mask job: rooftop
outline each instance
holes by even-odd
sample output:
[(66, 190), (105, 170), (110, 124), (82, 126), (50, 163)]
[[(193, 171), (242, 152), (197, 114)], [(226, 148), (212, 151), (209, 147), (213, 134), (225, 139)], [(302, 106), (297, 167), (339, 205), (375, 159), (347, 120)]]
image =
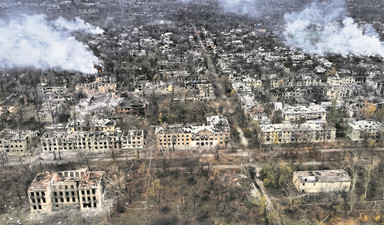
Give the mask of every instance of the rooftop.
[(319, 182), (350, 182), (351, 178), (350, 177), (346, 171), (341, 169), (342, 170), (328, 170), (308, 171), (295, 171), (294, 174), (300, 181), (301, 182), (306, 182), (310, 183)]
[(289, 131), (306, 131), (312, 130), (317, 131), (321, 131), (325, 129), (335, 130), (337, 129), (332, 126), (331, 126), (325, 122), (319, 121), (307, 121), (306, 123), (298, 124), (285, 123), (275, 124), (270, 124), (260, 125), (261, 130), (264, 132), (270, 132)]
[(55, 172), (44, 172), (38, 173), (34, 180), (32, 182), (28, 190), (30, 191), (39, 190), (45, 190), (52, 184), (69, 181), (79, 181), (79, 189), (85, 189), (98, 187), (103, 179), (104, 173), (103, 171), (87, 171), (87, 169), (78, 169), (80, 170), (75, 170)]
[(384, 125), (382, 123), (375, 121), (361, 120), (357, 120), (359, 121), (350, 122), (349, 125), (351, 127), (354, 129), (364, 130), (365, 129), (384, 129)]

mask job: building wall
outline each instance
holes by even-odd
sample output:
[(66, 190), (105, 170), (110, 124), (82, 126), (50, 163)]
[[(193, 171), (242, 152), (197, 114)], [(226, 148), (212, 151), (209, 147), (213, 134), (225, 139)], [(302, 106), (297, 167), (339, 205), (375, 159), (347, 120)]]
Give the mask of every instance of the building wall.
[(49, 187), (45, 190), (28, 190), (28, 196), (30, 205), (30, 209), (32, 213), (37, 212), (47, 212), (52, 211), (51, 197), (50, 193), (50, 189)]
[(185, 133), (173, 133), (157, 134), (157, 148), (160, 149), (185, 149), (201, 147), (225, 147), (229, 140), (230, 136), (230, 132), (224, 132), (214, 133), (207, 131), (202, 131), (197, 134)]
[(29, 144), (28, 138), (23, 138), (25, 139), (8, 140), (4, 139), (0, 139), (0, 151), (5, 151), (9, 154), (19, 154), (28, 153), (29, 151), (28, 142)]
[(78, 198), (77, 183), (74, 181), (63, 181), (65, 182), (60, 182), (52, 184), (51, 188), (52, 210), (55, 211), (63, 209), (67, 209), (74, 208), (78, 207), (79, 202)]
[(44, 134), (41, 141), (42, 152), (63, 151), (86, 150), (86, 151), (101, 152), (110, 151), (113, 147), (113, 149), (118, 150), (136, 148), (143, 148), (144, 144), (144, 135), (142, 131), (137, 131), (142, 133), (139, 135), (115, 136), (102, 136), (104, 137), (87, 136), (74, 138), (66, 137), (63, 138), (59, 137), (44, 137)]
[(327, 114), (326, 112), (308, 113), (295, 113), (283, 112), (284, 120), (289, 121), (298, 121), (303, 118), (303, 119), (310, 120), (326, 120), (326, 116)]
[(80, 206), (81, 209), (92, 208), (101, 208), (102, 204), (102, 187), (99, 185), (98, 187), (92, 188), (83, 188), (79, 190), (79, 194)]

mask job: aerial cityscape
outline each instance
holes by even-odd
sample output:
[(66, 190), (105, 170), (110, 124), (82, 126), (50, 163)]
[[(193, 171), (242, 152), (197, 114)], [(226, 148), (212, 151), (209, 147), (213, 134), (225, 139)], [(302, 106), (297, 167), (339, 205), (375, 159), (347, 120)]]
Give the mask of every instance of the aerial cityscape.
[(384, 1), (378, 0), (68, 0), (0, 0), (0, 224), (11, 224), (174, 225), (246, 224), (271, 225), (354, 225), (384, 224), (384, 18)]

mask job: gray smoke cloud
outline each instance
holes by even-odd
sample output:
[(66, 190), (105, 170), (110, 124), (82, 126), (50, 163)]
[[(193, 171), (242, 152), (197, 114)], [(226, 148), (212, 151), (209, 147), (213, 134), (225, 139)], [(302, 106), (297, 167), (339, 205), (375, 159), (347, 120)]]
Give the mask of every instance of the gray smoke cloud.
[[(247, 14), (254, 16), (258, 14), (257, 6), (262, 2), (266, 0), (217, 0), (218, 5), (220, 9), (227, 13), (232, 13), (244, 15)], [(181, 2), (186, 3), (201, 3), (205, 1), (203, 0), (180, 0)]]
[(286, 28), (285, 27), (284, 36), (287, 44), (292, 47), (300, 48), (309, 53), (321, 55), (332, 54), (340, 54), (344, 56), (350, 54), (362, 56), (373, 55), (384, 56), (384, 47), (372, 25), (359, 26), (352, 18), (347, 16), (345, 4), (345, 0), (331, 0), (331, 2), (325, 3), (314, 2), (307, 7), (303, 11), (289, 13), (284, 16)]
[(46, 16), (42, 15), (30, 15), (32, 16), (23, 15), (16, 18), (4, 19), (0, 19), (0, 67), (5, 69), (34, 67), (41, 70), (51, 69), (55, 70), (76, 71), (87, 74), (92, 74), (97, 72), (94, 68), (94, 64), (98, 63), (97, 57), (89, 50), (87, 46), (75, 39), (72, 32), (77, 31), (94, 34), (98, 34), (103, 32), (101, 28), (92, 26), (81, 19), (77, 18), (73, 21), (69, 21), (61, 17), (52, 21), (47, 20)]
[(241, 14), (249, 14), (254, 15), (258, 14), (256, 5), (259, 4), (259, 1), (253, 0), (219, 0), (219, 7), (225, 12)]

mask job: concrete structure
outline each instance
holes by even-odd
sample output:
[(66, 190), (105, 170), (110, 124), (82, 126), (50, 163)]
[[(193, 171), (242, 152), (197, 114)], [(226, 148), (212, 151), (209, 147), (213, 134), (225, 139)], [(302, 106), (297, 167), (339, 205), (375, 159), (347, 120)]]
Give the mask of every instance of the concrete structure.
[(43, 97), (47, 96), (48, 95), (64, 95), (67, 93), (67, 89), (65, 85), (61, 86), (59, 86), (49, 85), (45, 83), (41, 83), (37, 85), (38, 93), (38, 94)]
[(32, 137), (36, 135), (36, 132), (28, 130), (27, 131), (15, 130), (10, 130), (6, 131), (1, 131), (0, 134), (0, 152), (3, 151), (7, 152), (7, 154), (20, 154), (29, 153), (31, 150), (30, 144), (31, 144)]
[(119, 104), (116, 108), (116, 114), (123, 115), (138, 115), (143, 116), (147, 115), (148, 109), (148, 104), (144, 102), (138, 101), (132, 101), (130, 102), (123, 102)]
[(327, 112), (323, 107), (319, 105), (312, 104), (308, 106), (301, 106), (303, 105), (297, 106), (291, 106), (287, 105), (282, 109), (282, 113), (284, 120), (289, 121), (299, 121), (303, 119), (306, 120), (321, 120), (325, 121), (326, 119)]
[(336, 75), (327, 77), (327, 83), (331, 84), (332, 85), (339, 85), (348, 84), (352, 84), (356, 83), (355, 77), (347, 76), (340, 77), (337, 73)]
[(103, 203), (103, 185), (104, 171), (88, 171), (84, 168), (79, 170), (63, 171), (55, 173), (47, 172), (42, 172), (37, 175), (31, 184), (28, 190), (28, 195), (30, 206), (31, 213), (48, 212), (62, 210), (72, 209), (101, 208)]
[(111, 132), (99, 131), (91, 132), (83, 131), (63, 132), (49, 131), (43, 134), (41, 138), (41, 146), (43, 152), (64, 151), (76, 151), (81, 150), (95, 152), (104, 152), (114, 150), (124, 150), (144, 147), (144, 135), (142, 130), (132, 130), (128, 131), (119, 131)]
[(360, 121), (356, 121), (348, 123), (347, 136), (353, 141), (361, 142), (370, 138), (376, 140), (383, 138), (384, 132), (384, 125), (381, 123), (375, 121), (359, 120)]
[(351, 84), (346, 84), (348, 85), (330, 86), (326, 86), (323, 90), (323, 94), (325, 98), (330, 100), (337, 99), (349, 99), (354, 97), (356, 92), (356, 86), (355, 86)]
[(104, 93), (115, 92), (117, 87), (116, 80), (114, 77), (104, 76), (106, 77), (96, 77), (96, 81), (90, 82), (80, 83), (75, 86), (76, 93), (81, 91), (86, 94), (88, 95), (92, 95), (96, 93)]
[(327, 124), (326, 122), (318, 123), (320, 122), (305, 122), (307, 123), (299, 124), (284, 123), (278, 124), (270, 124), (260, 125), (261, 130), (261, 134), (258, 134), (262, 144), (277, 144), (300, 143), (312, 143), (331, 142), (335, 142), (336, 132), (336, 128)]
[(190, 125), (181, 125), (165, 126), (157, 127), (155, 131), (155, 135), (157, 136), (157, 148), (166, 150), (179, 149), (204, 148), (225, 147), (230, 139), (230, 129), (228, 121), (226, 117), (222, 116), (212, 116), (207, 118), (207, 125), (198, 126)]
[(298, 192), (305, 193), (310, 193), (333, 192), (349, 192), (351, 183), (351, 178), (345, 170), (320, 170), (318, 171), (295, 171), (293, 174), (293, 183), (296, 188)]

